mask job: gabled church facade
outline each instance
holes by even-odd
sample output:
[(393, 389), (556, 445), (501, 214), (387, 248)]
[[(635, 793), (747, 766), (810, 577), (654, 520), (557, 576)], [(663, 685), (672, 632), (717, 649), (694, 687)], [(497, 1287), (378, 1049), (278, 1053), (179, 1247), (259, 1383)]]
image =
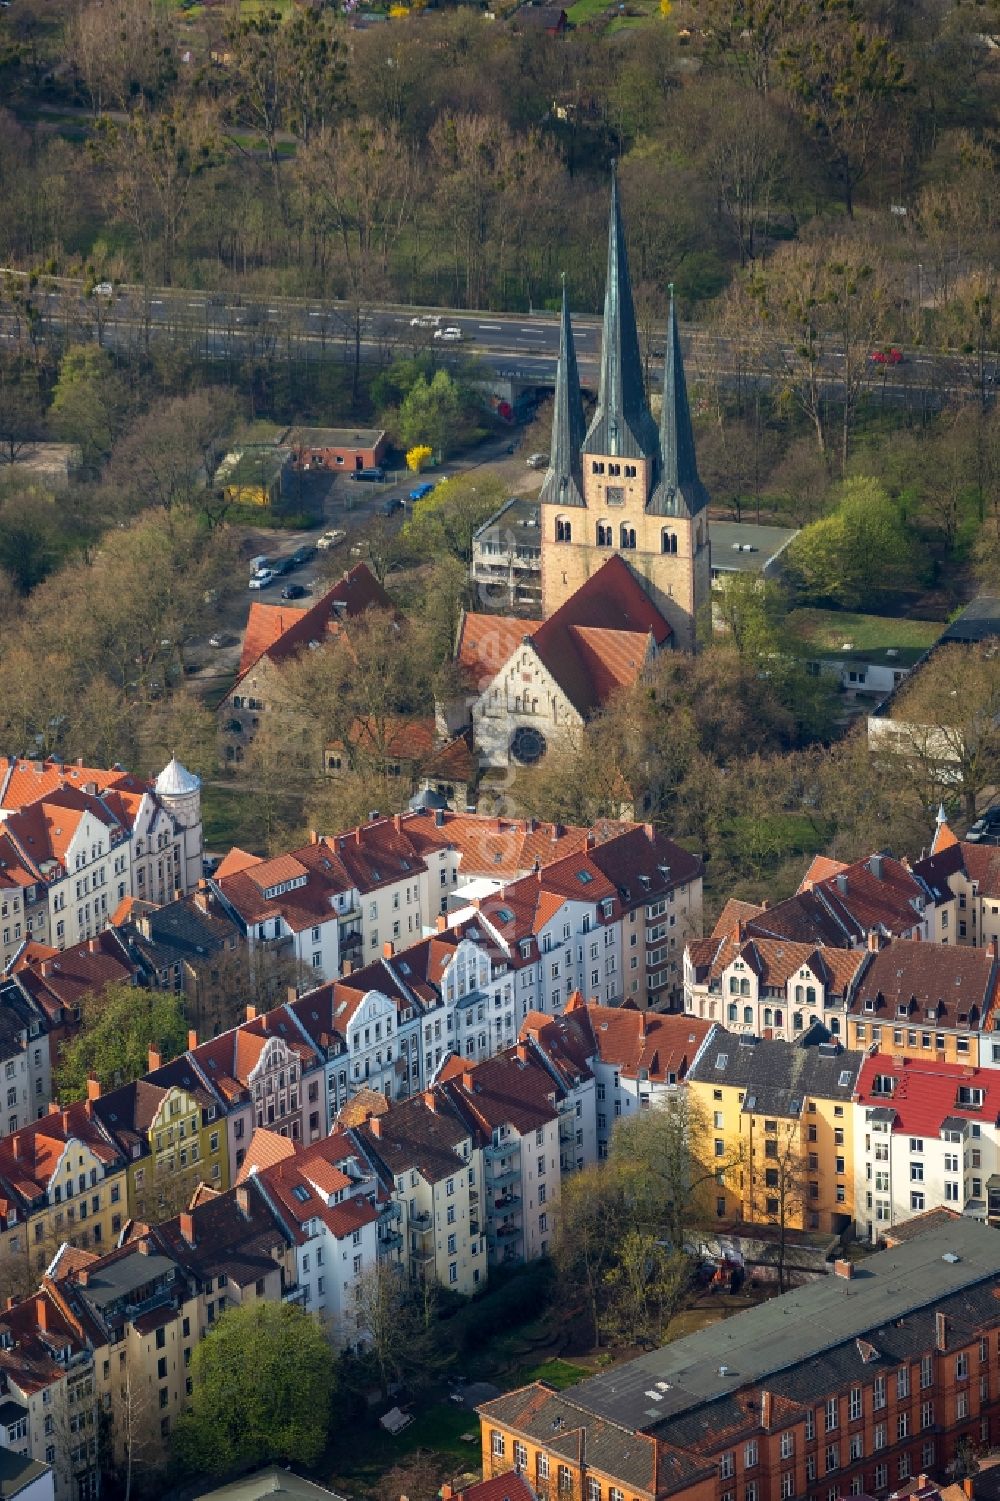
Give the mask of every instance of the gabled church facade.
[(542, 600), (544, 617), (551, 616), (616, 553), (623, 559), (672, 628), (675, 648), (694, 651), (699, 617), (710, 609), (710, 561), (706, 491), (699, 477), (673, 295), (670, 304), (664, 362), (664, 395), (659, 427), (651, 414), (646, 394), (617, 186), (613, 177), (598, 405), (586, 432), (568, 300), (564, 290), (550, 462), (540, 494), (542, 545)]

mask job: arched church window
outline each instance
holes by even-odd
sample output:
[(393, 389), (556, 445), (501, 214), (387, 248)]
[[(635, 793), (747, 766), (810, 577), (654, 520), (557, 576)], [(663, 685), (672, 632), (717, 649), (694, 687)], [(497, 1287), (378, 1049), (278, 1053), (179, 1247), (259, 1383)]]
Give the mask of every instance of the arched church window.
[(662, 530), (661, 539), (661, 549), (663, 554), (676, 555), (677, 551), (677, 535), (670, 530), (666, 528)]
[(598, 521), (596, 531), (597, 545), (601, 547), (611, 547), (613, 544), (613, 529), (610, 522)]
[(556, 542), (570, 542), (572, 539), (572, 526), (570, 520), (560, 517), (556, 519)]
[(621, 548), (627, 550), (636, 548), (636, 533), (633, 527), (623, 524), (620, 529), (620, 544)]

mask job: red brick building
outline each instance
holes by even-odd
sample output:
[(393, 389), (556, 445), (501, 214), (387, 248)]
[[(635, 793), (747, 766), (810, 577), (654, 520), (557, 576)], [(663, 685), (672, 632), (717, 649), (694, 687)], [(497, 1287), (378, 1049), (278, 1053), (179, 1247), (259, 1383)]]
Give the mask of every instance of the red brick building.
[(389, 448), (388, 435), (381, 430), (297, 427), (288, 430), (281, 441), (283, 446), (291, 448), (293, 468), (305, 470), (358, 472), (380, 466)]
[(698, 1501), (834, 1501), (854, 1495), (884, 1497), (920, 1473), (944, 1474), (961, 1444), (977, 1451), (1000, 1441), (1000, 1240), (993, 1229), (965, 1219), (932, 1226), (912, 1240), (852, 1265), (836, 1263), (843, 1275), (830, 1276), (602, 1373), (562, 1393), (538, 1382), (480, 1406), (484, 1473), (488, 1478), (515, 1467), (524, 1474), (541, 1501), (658, 1501), (669, 1496)]

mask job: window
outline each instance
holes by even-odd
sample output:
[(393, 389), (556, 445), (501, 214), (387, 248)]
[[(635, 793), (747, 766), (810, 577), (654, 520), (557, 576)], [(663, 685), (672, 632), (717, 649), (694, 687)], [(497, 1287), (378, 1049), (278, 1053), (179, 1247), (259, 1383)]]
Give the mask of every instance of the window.
[(661, 550), (664, 555), (676, 555), (678, 539), (676, 534), (667, 528), (663, 528), (661, 535)]
[(968, 1356), (966, 1352), (962, 1352), (957, 1357), (955, 1363), (955, 1380), (963, 1380), (967, 1379), (969, 1372), (969, 1367)]
[(860, 1387), (855, 1387), (850, 1390), (849, 1399), (849, 1416), (851, 1421), (859, 1419), (862, 1415), (862, 1391)]
[(875, 1450), (883, 1449), (886, 1445), (887, 1431), (885, 1423), (879, 1423), (875, 1425), (873, 1433), (873, 1446)]
[(920, 1385), (922, 1389), (927, 1389), (933, 1385), (933, 1356), (930, 1354), (924, 1354), (921, 1359), (920, 1378)]
[(559, 1465), (557, 1473), (558, 1485), (558, 1490), (562, 1493), (571, 1493), (573, 1486), (572, 1473), (568, 1466), (563, 1465)]
[(527, 1461), (527, 1451), (524, 1445), (519, 1441), (515, 1441), (513, 1447), (513, 1454), (515, 1467), (522, 1471), (525, 1469)]
[(815, 1437), (815, 1417), (814, 1413), (811, 1409), (806, 1413), (805, 1422), (805, 1436), (807, 1441), (812, 1441)]
[(875, 1377), (873, 1388), (873, 1407), (877, 1410), (886, 1407), (886, 1378), (883, 1374)]
[(901, 1440), (908, 1436), (908, 1413), (904, 1411), (898, 1414), (897, 1419), (897, 1438)]
[(863, 1434), (859, 1432), (853, 1435), (850, 1440), (850, 1461), (854, 1462), (862, 1458), (864, 1453)]
[(910, 1392), (909, 1371), (909, 1367), (900, 1367), (896, 1373), (897, 1398), (902, 1399), (908, 1397)]
[(963, 1419), (968, 1416), (968, 1394), (965, 1390), (956, 1394), (956, 1418)]
[(751, 1440), (745, 1445), (744, 1456), (744, 1468), (749, 1469), (755, 1467), (758, 1461), (758, 1445), (756, 1440)]
[(556, 525), (555, 540), (560, 543), (567, 543), (572, 541), (572, 526), (569, 519), (559, 516), (556, 520)]
[(780, 1446), (781, 1459), (786, 1459), (792, 1457), (794, 1453), (794, 1433), (790, 1431), (781, 1433)]
[(720, 1476), (724, 1479), (730, 1478), (734, 1475), (735, 1467), (735, 1456), (733, 1451), (727, 1451), (722, 1454), (720, 1461)]
[(837, 1429), (839, 1420), (838, 1403), (838, 1398), (831, 1398), (827, 1400), (825, 1415), (825, 1431), (828, 1432)]
[(493, 1429), (491, 1437), (491, 1447), (493, 1456), (499, 1458), (503, 1458), (505, 1454), (505, 1434)]
[(550, 1473), (549, 1460), (547, 1454), (539, 1452), (537, 1456), (537, 1476), (539, 1480), (547, 1481)]
[(824, 1454), (824, 1473), (829, 1473), (835, 1470), (839, 1467), (839, 1446), (834, 1443), (826, 1446)]
[(921, 1406), (921, 1428), (926, 1429), (934, 1425), (934, 1406), (932, 1401), (924, 1401)]

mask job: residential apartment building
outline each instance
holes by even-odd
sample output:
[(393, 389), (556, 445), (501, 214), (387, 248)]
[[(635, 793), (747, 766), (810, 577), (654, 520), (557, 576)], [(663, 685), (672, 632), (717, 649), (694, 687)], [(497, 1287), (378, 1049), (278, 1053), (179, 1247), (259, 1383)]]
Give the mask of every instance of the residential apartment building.
[(89, 1099), (60, 1110), (55, 1106), (44, 1118), (18, 1130), (0, 1144), (0, 1288), (4, 1296), (25, 1294), (36, 1286), (46, 1266), (62, 1244), (99, 1252), (113, 1247), (128, 1215), (125, 1156), (103, 1127), (94, 1110), (94, 1101)]
[(126, 1164), (127, 1215), (153, 1224), (172, 1214), (186, 1202), (200, 1181), (222, 1190), (230, 1184), (227, 1135), (217, 1099), (192, 1068), (185, 1054), (162, 1069), (156, 1056), (151, 1054), (152, 1071), (144, 1078), (93, 1099), (93, 1113)]
[(1000, 1251), (989, 1227), (958, 1219), (868, 1258), (857, 1276), (845, 1261), (833, 1275), (638, 1357), (558, 1394), (541, 1382), (501, 1396), (480, 1406), (484, 1477), (519, 1469), (542, 1501), (566, 1496), (594, 1501), (659, 1501), (670, 1496), (683, 1501), (828, 1501), (853, 1494), (882, 1497), (924, 1471), (946, 1469), (961, 1446), (995, 1446), (1000, 1436)]
[(687, 944), (684, 956), (684, 1009), (690, 1015), (722, 1024), (728, 1032), (793, 1041), (819, 1023), (834, 1037), (847, 1042), (846, 1010), (867, 960), (867, 952), (777, 939), (742, 936), (739, 927), (732, 931)]
[(147, 904), (127, 903), (128, 912), (113, 918), (122, 942), (146, 986), (183, 996), (188, 1025), (202, 1037), (213, 1037), (242, 1020), (250, 969), (247, 943), (240, 925), (202, 878), (193, 892), (157, 907)]
[(859, 1232), (875, 1242), (892, 1227), (925, 1211), (942, 1206), (965, 1216), (1000, 1225), (1000, 1076), (993, 1068), (972, 1068), (925, 1058), (875, 1052), (864, 1060), (856, 1087), (855, 1155), (855, 1218)]
[(488, 1279), (488, 1267), (482, 1197), (485, 1185), (483, 1149), (477, 1144), (475, 1131), (441, 1090), (423, 1092), (370, 1117), (352, 1130), (352, 1136), (401, 1210), (399, 1229), (404, 1238), (404, 1264), (412, 1281), (434, 1280), (454, 1292), (469, 1296)]
[(838, 948), (864, 948), (871, 933), (883, 938), (932, 939), (934, 924), (933, 904), (928, 886), (907, 863), (885, 854), (875, 854), (847, 865), (824, 856), (814, 857), (795, 895), (777, 904), (757, 906), (743, 902), (728, 903), (713, 934), (726, 936), (742, 924), (738, 937), (786, 940)]
[[(0, 867), (22, 896), (24, 941), (33, 940), (62, 950), (94, 935), (105, 927), (119, 903), (129, 896), (161, 902), (193, 889), (201, 875), (202, 833), (199, 779), (173, 759), (152, 784), (119, 770), (106, 771), (58, 762), (5, 758), (0, 763)], [(5, 962), (9, 961), (20, 923), (11, 886), (6, 887), (11, 942), (4, 947)]]
[(307, 1311), (322, 1319), (331, 1339), (339, 1347), (362, 1345), (369, 1335), (358, 1312), (357, 1290), (382, 1259), (400, 1265), (402, 1249), (401, 1206), (390, 1201), (370, 1163), (347, 1133), (339, 1132), (305, 1148), (266, 1131), (258, 1131), (242, 1168), (237, 1190), (264, 1202), (288, 1239), (295, 1278), (284, 1291), (285, 1300), (296, 1297)]
[[(93, 1501), (99, 1494), (100, 1458), (100, 1425), (93, 1353), (77, 1322), (45, 1285), (35, 1294), (20, 1301), (9, 1300), (0, 1314), (0, 1419), (4, 1429), (4, 1447), (22, 1458), (51, 1468), (51, 1496), (54, 1501)], [(26, 1490), (23, 1501), (32, 1501), (32, 1490)], [(21, 1490), (7, 1492), (22, 1500)]]
[(995, 940), (982, 950), (953, 945), (898, 940), (882, 947), (873, 939), (869, 956), (851, 995), (847, 1018), (848, 1045), (905, 1057), (974, 1066), (1000, 1064), (1000, 1042), (994, 1040), (1000, 987), (1000, 967)]
[(190, 1354), (202, 1335), (202, 1300), (196, 1284), (172, 1256), (162, 1253), (149, 1235), (145, 1235), (99, 1257), (87, 1252), (60, 1252), (43, 1281), (43, 1292), (57, 1303), (65, 1318), (74, 1325), (92, 1363), (94, 1384), (100, 1410), (105, 1464), (123, 1473), (130, 1445), (150, 1469), (167, 1460), (172, 1428), (188, 1403)]
[(51, 1067), (49, 1043), (44, 1016), (41, 1010), (24, 992), (14, 979), (0, 980), (0, 1119), (0, 1135), (9, 1135), (47, 1112), (51, 1095)]
[(988, 845), (971, 844), (957, 839), (940, 809), (934, 838), (928, 855), (914, 864), (914, 873), (927, 887), (932, 905), (932, 937), (938, 942), (986, 948), (993, 941), (1000, 941), (1000, 862), (996, 849)]
[(529, 1045), (523, 1043), (471, 1068), (458, 1058), (452, 1058), (441, 1072), (437, 1091), (443, 1091), (474, 1130), (483, 1150), (484, 1172), (481, 1203), (483, 1209), (488, 1256), (491, 1265), (530, 1260), (549, 1253), (561, 1187), (561, 1157), (565, 1146), (572, 1142), (576, 1126), (575, 1114), (562, 1115), (558, 1109), (558, 1086)]
[(714, 1033), (711, 1045), (687, 1072), (687, 1086), (712, 1134), (704, 1149), (704, 1161), (718, 1161), (721, 1176), (715, 1191), (715, 1214), (720, 1221), (757, 1223), (840, 1234), (851, 1225), (855, 1202), (854, 1115), (852, 1099), (864, 1055), (845, 1052), (838, 1043), (823, 1041), (822, 1029), (814, 1029), (796, 1043)]

